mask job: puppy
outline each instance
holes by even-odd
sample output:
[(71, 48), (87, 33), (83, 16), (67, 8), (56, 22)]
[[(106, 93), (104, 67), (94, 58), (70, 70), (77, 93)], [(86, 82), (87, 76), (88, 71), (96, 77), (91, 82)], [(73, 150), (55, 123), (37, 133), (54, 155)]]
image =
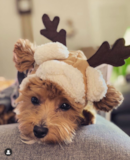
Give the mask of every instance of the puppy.
[[(22, 140), (24, 143), (31, 144), (36, 142), (43, 143), (71, 143), (74, 136), (78, 127), (82, 124), (87, 125), (95, 123), (96, 110), (109, 111), (118, 106), (122, 103), (123, 99), (123, 95), (112, 86), (106, 84), (100, 72), (96, 69), (90, 67), (83, 52), (77, 51), (72, 52), (67, 49), (63, 44), (56, 42), (50, 43), (43, 45), (39, 46), (35, 46), (27, 40), (20, 39), (16, 43), (14, 49), (14, 58), (15, 65), (18, 71), (23, 72), (31, 70), (27, 77), (21, 83), (19, 92), (20, 92), (18, 99), (16, 101), (17, 105), (15, 109), (16, 117), (18, 121)], [(93, 105), (88, 104), (90, 101)]]

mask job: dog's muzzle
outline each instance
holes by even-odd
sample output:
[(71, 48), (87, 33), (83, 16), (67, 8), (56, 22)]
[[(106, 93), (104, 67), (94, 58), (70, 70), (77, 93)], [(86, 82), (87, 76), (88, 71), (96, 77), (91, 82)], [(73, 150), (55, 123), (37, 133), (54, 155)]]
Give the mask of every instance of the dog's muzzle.
[(34, 126), (34, 127), (33, 131), (35, 136), (38, 138), (42, 138), (46, 136), (48, 132), (48, 128), (46, 128), (42, 126)]

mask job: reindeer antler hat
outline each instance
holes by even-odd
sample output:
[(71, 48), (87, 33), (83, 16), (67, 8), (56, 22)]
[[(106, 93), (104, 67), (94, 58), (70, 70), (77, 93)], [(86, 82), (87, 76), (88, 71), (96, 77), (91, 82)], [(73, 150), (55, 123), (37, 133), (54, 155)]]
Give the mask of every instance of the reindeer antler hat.
[[(27, 65), (31, 67), (34, 66), (34, 69), (37, 65), (38, 67), (35, 73), (27, 76), (22, 82), (20, 86), (20, 91), (24, 88), (29, 79), (36, 76), (40, 78), (45, 80), (49, 80), (56, 83), (62, 87), (70, 97), (74, 98), (75, 102), (81, 103), (84, 107), (87, 101), (96, 102), (100, 101), (106, 94), (108, 89), (100, 71), (94, 68), (104, 63), (109, 64), (115, 66), (120, 66), (125, 63), (124, 59), (128, 58), (130, 55), (130, 46), (124, 46), (125, 42), (124, 39), (118, 39), (115, 43), (111, 49), (108, 42), (104, 42), (97, 51), (91, 58), (87, 60), (87, 59), (82, 51), (78, 51), (72, 52), (67, 49), (66, 44), (66, 31), (62, 29), (57, 33), (57, 29), (59, 22), (59, 17), (55, 17), (52, 21), (49, 19), (48, 15), (44, 14), (42, 18), (45, 29), (41, 30), (41, 34), (51, 40), (52, 42), (36, 47), (31, 53), (34, 54), (34, 58), (31, 64)], [(21, 71), (25, 71), (19, 67), (20, 61), (17, 67)], [(18, 61), (16, 60), (14, 55), (14, 62)], [(25, 68), (26, 70), (26, 65)]]

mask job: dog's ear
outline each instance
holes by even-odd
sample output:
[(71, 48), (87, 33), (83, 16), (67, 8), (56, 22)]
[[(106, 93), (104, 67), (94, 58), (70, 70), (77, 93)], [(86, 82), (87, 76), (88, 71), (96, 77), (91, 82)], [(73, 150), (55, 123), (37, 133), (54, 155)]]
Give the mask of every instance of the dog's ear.
[(122, 94), (113, 87), (114, 86), (108, 85), (107, 88), (108, 86), (107, 92), (105, 96), (106, 97), (104, 97), (98, 102), (94, 102), (94, 105), (97, 110), (102, 110), (107, 112), (113, 109), (114, 108), (119, 107), (122, 102), (124, 98), (123, 98)]
[(35, 46), (28, 40), (19, 39), (15, 44), (13, 54), (14, 52), (13, 57), (13, 59), (15, 63), (15, 65), (17, 69), (19, 72), (23, 72), (33, 67), (35, 61), (34, 60), (34, 56)]

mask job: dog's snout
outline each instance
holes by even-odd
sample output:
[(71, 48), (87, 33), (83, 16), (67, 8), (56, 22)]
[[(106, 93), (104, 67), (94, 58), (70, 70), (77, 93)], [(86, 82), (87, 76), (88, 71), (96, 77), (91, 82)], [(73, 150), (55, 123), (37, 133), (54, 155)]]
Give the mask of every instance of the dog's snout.
[(41, 126), (34, 126), (34, 127), (33, 131), (35, 136), (38, 138), (42, 138), (46, 136), (48, 132), (48, 128)]

